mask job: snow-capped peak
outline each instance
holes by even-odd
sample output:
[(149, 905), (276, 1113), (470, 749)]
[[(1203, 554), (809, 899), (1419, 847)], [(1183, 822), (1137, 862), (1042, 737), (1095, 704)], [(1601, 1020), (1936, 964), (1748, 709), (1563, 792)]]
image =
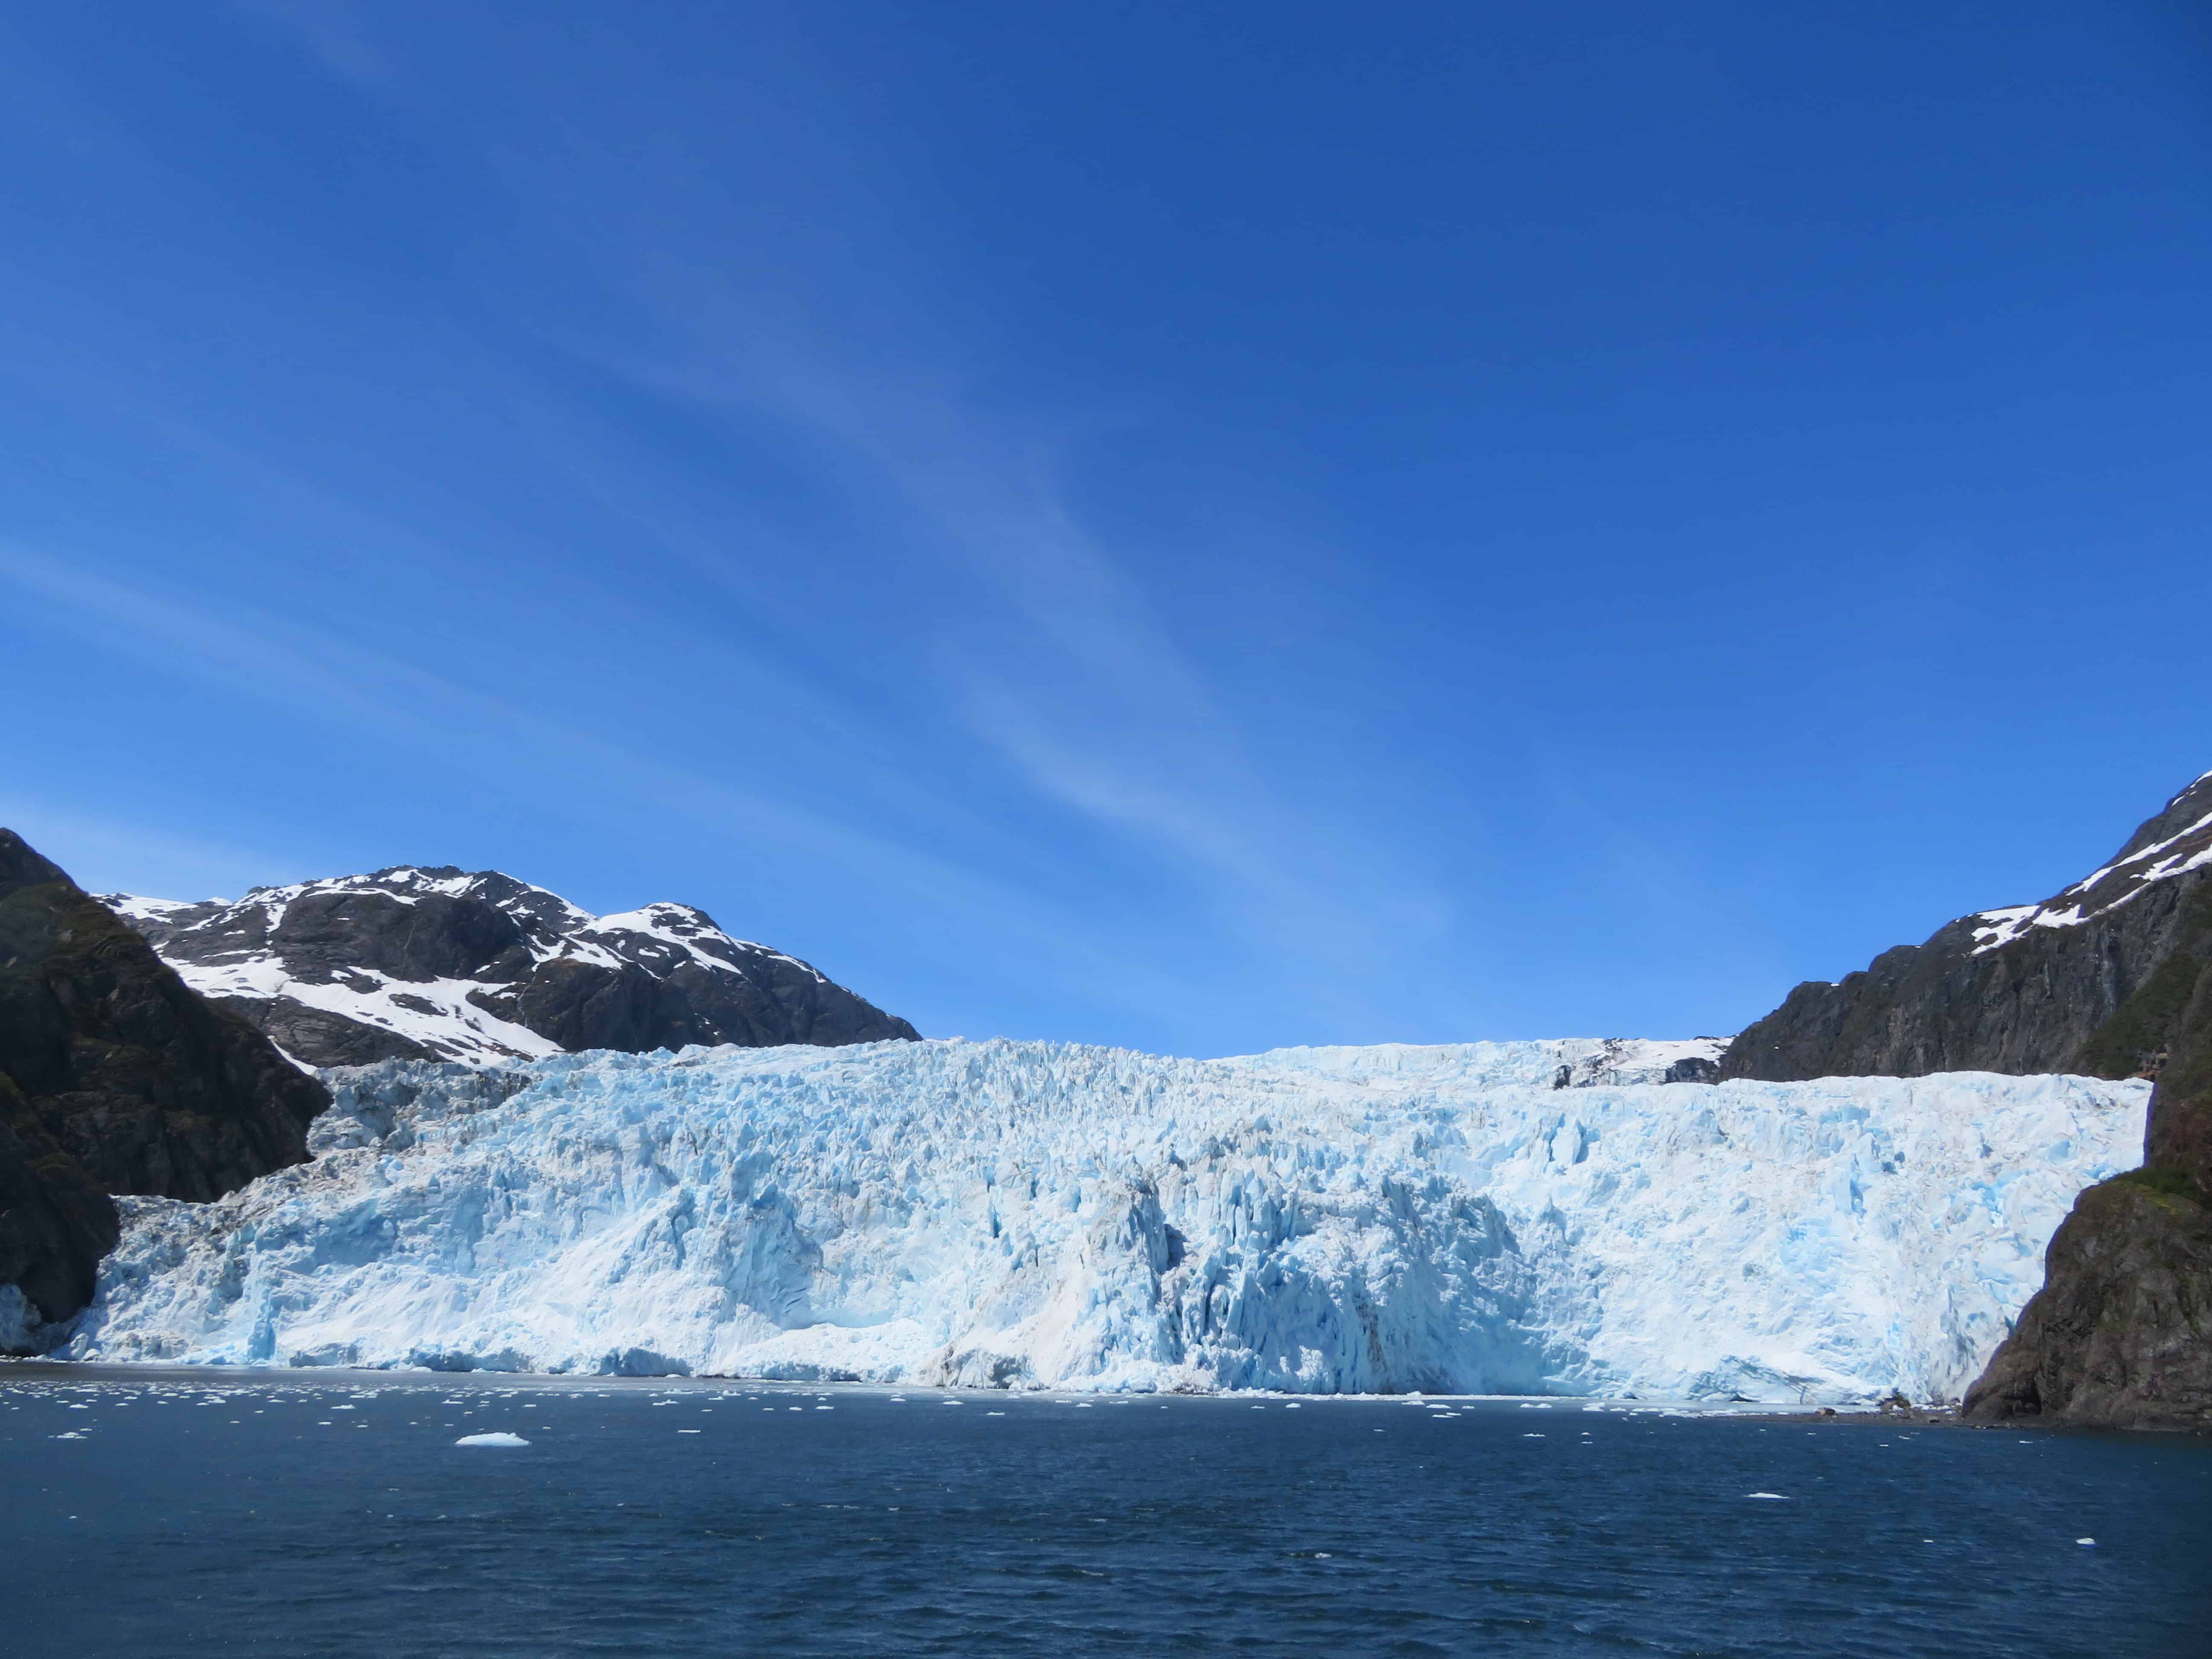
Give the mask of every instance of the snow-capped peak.
[(398, 866), (367, 873), (256, 888), (240, 899), (183, 902), (122, 894), (100, 895), (102, 902), (138, 929), (194, 988), (239, 1008), (303, 1064), (355, 1064), (386, 1057), (454, 1060), (477, 1065), (592, 1048), (636, 1050), (692, 1043), (835, 1043), (914, 1036), (911, 1027), (867, 1004), (793, 956), (725, 933), (702, 909), (669, 902), (599, 917), (552, 892), (496, 872), (465, 872), (452, 866)]

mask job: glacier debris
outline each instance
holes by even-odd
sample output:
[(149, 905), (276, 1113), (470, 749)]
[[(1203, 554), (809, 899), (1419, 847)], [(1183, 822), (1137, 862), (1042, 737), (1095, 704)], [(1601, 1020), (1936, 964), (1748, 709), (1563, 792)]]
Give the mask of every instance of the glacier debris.
[[(124, 1237), (64, 1355), (94, 1360), (751, 1376), (951, 1387), (1623, 1395), (1830, 1402), (1956, 1398), (2041, 1279), (2041, 1251), (2078, 1190), (2136, 1162), (2148, 1085), (2046, 1075), (1553, 1087), (1562, 1066), (1591, 1068), (1595, 1042), (1300, 1049), (1207, 1061), (1042, 1042), (936, 1042), (552, 1056), (489, 1069), (407, 1060), (326, 1072), (338, 1103), (313, 1127), (318, 1157), (208, 1206), (125, 1197)], [(1661, 1075), (1684, 1045), (1656, 1044), (1603, 1050), (1611, 1075)]]

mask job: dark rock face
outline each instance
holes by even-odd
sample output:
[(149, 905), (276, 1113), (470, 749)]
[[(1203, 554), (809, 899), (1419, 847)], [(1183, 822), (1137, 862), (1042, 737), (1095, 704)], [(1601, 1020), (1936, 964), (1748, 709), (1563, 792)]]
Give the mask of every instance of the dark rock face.
[(138, 928), (196, 989), (234, 1009), (306, 1065), (362, 1065), (391, 1058), (486, 1060), (599, 1048), (637, 1052), (699, 1043), (837, 1045), (918, 1036), (916, 1031), (793, 957), (725, 935), (702, 911), (671, 903), (598, 919), (550, 893), (497, 873), (397, 866), (371, 874), (257, 890), (238, 902), (181, 905), (115, 895), (103, 900)]
[(2032, 1419), (2076, 1426), (2212, 1428), (2212, 775), (2207, 774), (2140, 827), (2110, 863), (2042, 904), (1984, 912), (1948, 923), (1922, 945), (1897, 948), (1836, 984), (1801, 984), (1779, 1008), (1739, 1035), (1720, 1061), (1723, 1076), (1790, 1081), (1832, 1075), (1921, 1075), (1950, 1069), (2154, 1077), (2143, 1168), (2086, 1190), (2047, 1248), (2045, 1282), (1964, 1401), (1966, 1416), (1978, 1421)]
[(208, 1005), (163, 963), (139, 935), (14, 835), (0, 830), (0, 1285), (14, 1285), (46, 1321), (71, 1314), (89, 1295), (98, 1260), (115, 1242), (118, 1223), (109, 1193), (147, 1194), (204, 1202), (276, 1168), (306, 1159), (306, 1126), (328, 1103), (328, 1094), (242, 1021)]
[(2036, 1420), (2073, 1426), (2212, 1428), (2212, 1200), (2191, 1182), (2148, 1170), (2123, 1176), (2084, 1191), (2048, 1248), (2045, 1286), (2027, 1304), (2015, 1329), (1965, 1397), (1963, 1414), (1973, 1421)]
[(2194, 988), (2172, 1023), (2172, 1054), (2153, 1091), (2147, 1123), (2145, 1166), (2084, 1191), (2047, 1249), (2045, 1282), (1964, 1401), (1966, 1415), (1978, 1421), (2030, 1419), (2077, 1426), (2212, 1429), (2212, 976), (2191, 970)]
[[(99, 1182), (63, 1150), (30, 1102), (4, 1073), (0, 1072), (0, 1286), (13, 1286), (41, 1320), (64, 1319), (91, 1298), (98, 1261), (118, 1243), (119, 1223), (115, 1206)], [(13, 1350), (12, 1334), (0, 1328), (0, 1352)]]
[(2043, 904), (1976, 914), (1949, 923), (1921, 945), (1895, 948), (1837, 984), (1800, 984), (1778, 1010), (1739, 1034), (1720, 1062), (1723, 1077), (1790, 1081), (1831, 1075), (1923, 1075), (1942, 1071), (1983, 1070), (2019, 1074), (2063, 1071), (2110, 1077), (2154, 1074), (2179, 1029), (2212, 946), (2212, 774), (2193, 784), (2141, 828), (2107, 866)]

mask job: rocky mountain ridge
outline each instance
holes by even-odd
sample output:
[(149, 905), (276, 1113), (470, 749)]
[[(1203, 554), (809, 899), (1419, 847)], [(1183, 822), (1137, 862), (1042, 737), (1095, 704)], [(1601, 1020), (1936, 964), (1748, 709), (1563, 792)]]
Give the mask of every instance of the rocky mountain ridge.
[(2159, 1071), (2148, 1109), (2143, 1166), (2085, 1189), (2048, 1246), (2045, 1282), (1964, 1401), (1966, 1415), (1983, 1422), (2028, 1419), (2078, 1426), (2212, 1430), (2212, 975), (2201, 971), (2212, 945), (2201, 933), (2190, 952), (2191, 994), (2170, 1023), (2171, 1054)]
[(2173, 796), (2108, 862), (2043, 902), (1976, 913), (1947, 924), (1921, 945), (1895, 948), (1838, 982), (1800, 984), (1775, 1012), (1746, 1028), (1719, 1061), (1722, 1077), (1769, 1079), (1972, 1071), (2153, 1077), (2142, 1167), (2086, 1188), (2049, 1243), (2044, 1282), (1962, 1403), (1973, 1421), (2026, 1420), (2088, 1427), (2212, 1429), (2212, 773)]
[(1827, 1075), (1924, 1075), (1940, 1072), (2064, 1073), (2108, 1077), (2154, 1075), (2181, 1024), (2212, 936), (2212, 773), (2178, 793), (2105, 865), (2041, 903), (1975, 913), (1947, 924), (1920, 945), (1896, 947), (1839, 981), (1801, 983), (1778, 1009), (1740, 1032), (1721, 1062), (1721, 1077), (1791, 1081)]
[(72, 1315), (90, 1295), (98, 1264), (118, 1236), (113, 1193), (209, 1201), (276, 1169), (306, 1160), (306, 1126), (330, 1101), (322, 1085), (296, 1070), (250, 1025), (197, 997), (137, 933), (11, 832), (0, 829), (0, 1352), (37, 1347), (36, 1328)]
[(1806, 1078), (1920, 1078), (1939, 1071), (2058, 1072), (2110, 1079), (2154, 1074), (2197, 982), (2201, 946), (2212, 934), (2212, 775), (2204, 775), (2138, 829), (2110, 861), (2041, 904), (1979, 911), (1939, 927), (1923, 945), (1902, 945), (1835, 983), (1802, 983), (1768, 1017), (1745, 1026), (1721, 1060), (1721, 1076), (1783, 1082)]
[(374, 872), (254, 890), (240, 900), (185, 902), (110, 893), (100, 901), (139, 931), (195, 990), (240, 1015), (303, 1066), (359, 1065), (386, 1059), (450, 1060), (478, 1066), (592, 1048), (640, 1052), (700, 1044), (830, 1046), (919, 1036), (915, 1030), (788, 954), (727, 935), (701, 909), (671, 902), (597, 917), (555, 894), (498, 872), (399, 866)]

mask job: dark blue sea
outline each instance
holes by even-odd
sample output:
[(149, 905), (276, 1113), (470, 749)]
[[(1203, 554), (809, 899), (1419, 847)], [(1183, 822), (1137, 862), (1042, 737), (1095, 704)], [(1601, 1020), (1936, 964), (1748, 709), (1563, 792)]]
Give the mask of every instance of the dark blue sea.
[[(0, 1366), (0, 1647), (13, 1656), (1088, 1655), (1091, 1654), (2099, 1656), (2212, 1654), (2212, 1445), (2194, 1440), (1692, 1415), (1557, 1403), (1188, 1399), (1091, 1400), (774, 1385), (311, 1373), (100, 1371)], [(478, 1433), (518, 1434), (524, 1447), (457, 1446)]]

